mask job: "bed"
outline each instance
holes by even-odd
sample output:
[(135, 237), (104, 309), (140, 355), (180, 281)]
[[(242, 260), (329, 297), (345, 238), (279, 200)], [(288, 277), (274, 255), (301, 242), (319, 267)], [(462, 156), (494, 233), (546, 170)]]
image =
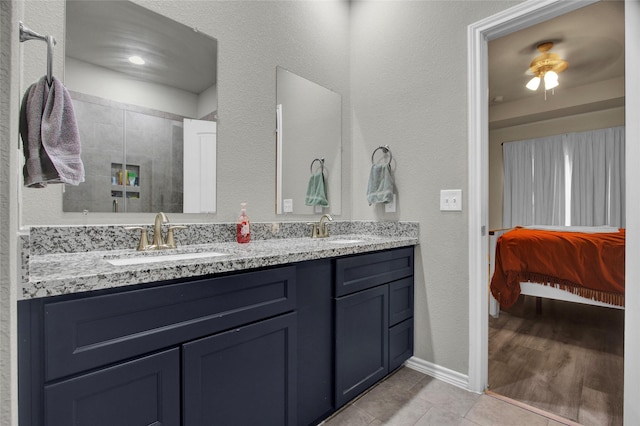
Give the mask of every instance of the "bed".
[(489, 240), (490, 266), (490, 315), (497, 317), (501, 306), (508, 308), (516, 302), (520, 294), (614, 308), (624, 309), (625, 237), (625, 229), (605, 227), (575, 227), (531, 226), (491, 231)]

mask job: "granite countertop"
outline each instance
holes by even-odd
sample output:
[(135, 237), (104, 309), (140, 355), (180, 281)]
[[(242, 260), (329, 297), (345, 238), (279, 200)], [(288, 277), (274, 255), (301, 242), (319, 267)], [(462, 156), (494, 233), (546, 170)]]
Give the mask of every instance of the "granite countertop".
[[(350, 235), (336, 235), (325, 239), (297, 238), (266, 239), (253, 241), (248, 244), (239, 244), (235, 242), (223, 242), (198, 245), (186, 245), (170, 250), (146, 252), (138, 252), (132, 249), (32, 255), (28, 262), (28, 279), (23, 283), (22, 298), (27, 299), (67, 294), (182, 278), (194, 277), (230, 271), (236, 271), (368, 252), (418, 244), (418, 238), (410, 236), (379, 236), (354, 234)], [(112, 265), (108, 260), (145, 256), (162, 256), (204, 252), (216, 252), (224, 255), (216, 256), (125, 265)]]

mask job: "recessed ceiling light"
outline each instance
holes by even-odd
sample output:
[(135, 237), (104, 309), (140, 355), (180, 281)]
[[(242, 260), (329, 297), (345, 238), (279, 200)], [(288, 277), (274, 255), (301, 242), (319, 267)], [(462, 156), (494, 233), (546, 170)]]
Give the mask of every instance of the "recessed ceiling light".
[(145, 63), (145, 61), (139, 56), (135, 55), (128, 58), (131, 63), (138, 65), (144, 65)]

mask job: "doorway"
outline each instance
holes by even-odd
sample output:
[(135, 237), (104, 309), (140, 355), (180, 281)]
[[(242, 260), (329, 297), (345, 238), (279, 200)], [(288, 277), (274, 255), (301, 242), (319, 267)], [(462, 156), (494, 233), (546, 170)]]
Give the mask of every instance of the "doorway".
[[(486, 389), (488, 373), (488, 294), (486, 284), (488, 273), (487, 257), (488, 253), (487, 235), (488, 225), (488, 104), (487, 94), (488, 80), (487, 47), (488, 41), (594, 3), (594, 1), (574, 2), (552, 0), (541, 2), (525, 2), (503, 12), (471, 25), (468, 30), (469, 60), (469, 192), (469, 262), (470, 284), (469, 288), (470, 314), (469, 389), (480, 393)], [(640, 170), (627, 170), (627, 257), (640, 256), (639, 229), (640, 197), (636, 188), (640, 179)], [(635, 1), (626, 1), (626, 74), (631, 75), (640, 68), (640, 54), (637, 49), (640, 38), (640, 4)], [(625, 424), (640, 424), (640, 410), (632, 405), (632, 401), (640, 399), (640, 389), (631, 385), (640, 380), (640, 367), (625, 364)], [(640, 114), (640, 83), (630, 80), (626, 86), (627, 140), (639, 140), (640, 126), (632, 117)], [(627, 285), (625, 324), (635, 324), (640, 318), (640, 289)], [(635, 359), (640, 353), (640, 337), (628, 328), (625, 334), (625, 359)], [(630, 144), (626, 154), (626, 162), (631, 165), (640, 161), (640, 146)], [(640, 281), (640, 267), (630, 263), (626, 271), (626, 282)]]

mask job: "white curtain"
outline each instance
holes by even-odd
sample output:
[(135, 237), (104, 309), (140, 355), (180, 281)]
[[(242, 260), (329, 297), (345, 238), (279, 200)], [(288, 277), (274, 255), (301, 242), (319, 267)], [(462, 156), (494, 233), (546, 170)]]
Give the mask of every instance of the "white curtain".
[(503, 227), (510, 227), (521, 224), (533, 224), (533, 144), (529, 141), (503, 143), (504, 190), (503, 197)]
[(534, 220), (532, 224), (547, 225), (565, 225), (565, 157), (562, 143), (555, 137), (533, 139), (534, 149)]
[(624, 198), (625, 154), (624, 127), (615, 127), (587, 132), (575, 133), (565, 135), (565, 148), (572, 168), (571, 175), (571, 225), (577, 225), (596, 226), (605, 225), (625, 227), (625, 202)]
[(503, 214), (503, 227), (509, 227), (520, 225), (564, 225), (565, 199), (564, 176), (564, 156), (561, 137), (555, 136), (505, 143), (503, 145), (504, 183)]
[[(503, 213), (503, 227), (510, 227), (518, 225), (571, 225), (598, 226), (605, 225), (625, 227), (624, 179), (625, 175), (624, 126), (604, 129), (504, 143), (503, 148), (504, 182)], [(564, 211), (568, 202), (569, 212)], [(570, 216), (568, 223), (565, 215)], [(570, 180), (566, 183), (565, 176)]]

